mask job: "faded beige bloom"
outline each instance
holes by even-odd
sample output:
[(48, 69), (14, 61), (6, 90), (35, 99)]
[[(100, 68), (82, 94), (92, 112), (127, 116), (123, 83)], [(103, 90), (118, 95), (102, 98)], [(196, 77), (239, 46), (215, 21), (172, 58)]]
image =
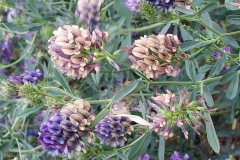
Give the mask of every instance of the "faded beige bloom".
[[(61, 125), (64, 129), (68, 129), (70, 123), (74, 125), (74, 126), (78, 126), (77, 132), (81, 137), (86, 136), (88, 137), (88, 142), (91, 142), (94, 135), (91, 131), (90, 127), (89, 129), (88, 127), (95, 118), (95, 116), (91, 114), (91, 110), (92, 110), (90, 105), (89, 102), (85, 101), (81, 100), (83, 99), (78, 99), (73, 102), (73, 104), (71, 103), (66, 104), (63, 109), (61, 109), (60, 113), (68, 118), (69, 118), (70, 121), (66, 120), (61, 121)], [(71, 133), (69, 132), (64, 132), (65, 136), (69, 136), (67, 135)]]
[(136, 40), (135, 41), (133, 45), (127, 50), (128, 52), (128, 58), (132, 61), (132, 65), (131, 68), (141, 71), (145, 73), (147, 78), (151, 78), (156, 79), (160, 77), (161, 75), (166, 74), (169, 76), (173, 76), (175, 77), (179, 74), (180, 70), (180, 68), (176, 66), (174, 67), (170, 65), (174, 57), (176, 60), (175, 54), (177, 51), (180, 44), (180, 42), (177, 36), (176, 35), (168, 34), (166, 35), (160, 34), (156, 36), (155, 35), (140, 37), (140, 39)]
[(98, 23), (100, 19), (100, 10), (102, 3), (103, 5), (104, 0), (78, 0), (76, 9), (75, 14), (79, 19), (80, 21), (84, 23), (88, 26), (97, 27)]
[(108, 42), (108, 33), (100, 30), (96, 29), (91, 34), (89, 30), (81, 28), (75, 25), (69, 26), (71, 25), (66, 25), (62, 27), (59, 27), (58, 30), (53, 31), (54, 36), (52, 36), (49, 40), (50, 45), (48, 47), (48, 51), (55, 66), (58, 69), (64, 74), (71, 78), (76, 79), (84, 78), (90, 73), (94, 73), (99, 71), (100, 65), (94, 55), (94, 50), (99, 50), (99, 51), (103, 50), (103, 43)]

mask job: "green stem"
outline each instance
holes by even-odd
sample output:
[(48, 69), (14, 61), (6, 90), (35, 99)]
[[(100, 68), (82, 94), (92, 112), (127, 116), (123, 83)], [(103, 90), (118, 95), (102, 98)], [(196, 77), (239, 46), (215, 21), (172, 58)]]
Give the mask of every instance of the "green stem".
[(223, 76), (219, 76), (217, 77), (211, 78), (201, 81), (204, 85), (211, 83), (215, 81), (217, 81), (221, 79), (222, 77)]
[[(14, 129), (17, 124), (17, 123), (20, 118), (17, 116), (11, 128), (11, 131)], [(10, 133), (10, 129), (9, 131), (2, 137), (7, 137)], [(23, 110), (29, 105), (27, 104), (23, 106), (22, 109)]]
[[(21, 150), (21, 153), (25, 153), (34, 152), (34, 151), (42, 148), (41, 144), (40, 146), (38, 146), (34, 148), (27, 150)], [(17, 149), (13, 148), (8, 150), (10, 151), (8, 152), (14, 152), (18, 153), (20, 151)]]
[(105, 99), (101, 100), (91, 100), (93, 101), (89, 100), (91, 101), (87, 100), (90, 104), (96, 104), (107, 103), (111, 102), (111, 99)]
[(125, 34), (131, 32), (140, 32), (151, 29), (161, 26), (170, 22), (171, 21), (163, 21), (165, 22), (160, 22), (146, 26), (138, 28), (123, 29), (120, 30), (121, 35), (122, 34)]
[(15, 138), (18, 148), (18, 151), (20, 160), (22, 160), (22, 154), (19, 142), (17, 138)]
[(221, 35), (222, 37), (235, 35), (238, 34), (240, 34), (240, 31), (236, 31), (234, 32), (226, 33), (222, 33)]
[[(232, 111), (230, 110), (227, 110), (223, 111), (215, 112), (211, 113), (211, 116), (216, 116), (221, 115), (226, 113), (230, 113)], [(240, 107), (238, 107), (233, 110), (236, 111), (240, 110)]]
[(171, 81), (163, 81), (161, 82), (150, 82), (150, 85), (154, 86), (159, 85), (194, 85), (194, 82), (185, 82)]
[(102, 8), (101, 11), (106, 10), (114, 4), (114, 1), (111, 2)]
[(116, 73), (123, 72), (129, 70), (131, 70), (130, 66), (129, 68), (125, 68), (118, 71), (114, 71), (104, 70), (100, 70), (101, 73)]
[(22, 56), (17, 60), (12, 63), (8, 64), (9, 65), (4, 65), (0, 64), (0, 68), (2, 69), (10, 67), (18, 63), (28, 54), (29, 54), (29, 52), (32, 47), (36, 37), (37, 33), (36, 31), (33, 37), (32, 41), (28, 49), (23, 55), (24, 56)]

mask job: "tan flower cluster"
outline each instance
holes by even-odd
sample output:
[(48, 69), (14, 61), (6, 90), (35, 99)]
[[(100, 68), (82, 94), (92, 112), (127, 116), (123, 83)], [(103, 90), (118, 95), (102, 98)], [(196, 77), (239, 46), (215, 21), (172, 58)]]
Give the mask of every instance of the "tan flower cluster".
[[(88, 127), (95, 118), (95, 116), (90, 113), (91, 111), (91, 107), (89, 103), (90, 102), (84, 101), (81, 99), (77, 100), (75, 100), (73, 104), (71, 103), (66, 104), (63, 109), (61, 109), (60, 113), (65, 116), (67, 117), (67, 119), (62, 121), (61, 124), (62, 127), (67, 130), (67, 128), (68, 130), (71, 123), (74, 127), (78, 127), (73, 131), (77, 132), (77, 135), (81, 137), (87, 136), (88, 138), (88, 142), (92, 142), (91, 141), (94, 135), (91, 131), (90, 127), (89, 129)], [(69, 135), (67, 134), (73, 134), (70, 132), (64, 131), (64, 135), (67, 136)]]
[(151, 78), (156, 79), (160, 77), (161, 75), (166, 74), (169, 76), (172, 76), (177, 77), (180, 72), (180, 68), (177, 66), (174, 67), (170, 64), (175, 57), (175, 53), (176, 53), (180, 44), (180, 42), (177, 36), (176, 35), (168, 34), (167, 35), (159, 34), (158, 36), (154, 35), (141, 37), (140, 39), (136, 40), (132, 46), (128, 51), (128, 57), (132, 62), (132, 66), (131, 66), (133, 69), (141, 71), (145, 73), (147, 78)]
[(65, 74), (69, 77), (76, 79), (84, 78), (90, 73), (94, 73), (99, 71), (100, 67), (99, 63), (94, 56), (94, 52), (93, 54), (92, 51), (97, 50), (103, 50), (103, 43), (108, 42), (108, 33), (100, 30), (96, 29), (91, 34), (89, 30), (81, 28), (75, 25), (69, 26), (71, 25), (66, 25), (59, 28), (53, 32), (54, 36), (52, 36), (49, 40), (50, 45), (48, 47), (48, 51), (54, 64), (61, 72), (61, 73)]
[(100, 21), (100, 8), (104, 0), (78, 0), (77, 7), (75, 13), (75, 14), (79, 19), (80, 21), (85, 23), (85, 24), (89, 26), (96, 27), (98, 24), (99, 19)]

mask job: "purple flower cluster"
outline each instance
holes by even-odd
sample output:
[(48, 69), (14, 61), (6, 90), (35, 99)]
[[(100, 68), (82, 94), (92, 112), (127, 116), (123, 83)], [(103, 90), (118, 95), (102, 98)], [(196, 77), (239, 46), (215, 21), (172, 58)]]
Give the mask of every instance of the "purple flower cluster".
[(63, 132), (63, 130), (60, 123), (62, 122), (62, 120), (66, 119), (66, 117), (61, 115), (59, 112), (57, 112), (51, 117), (50, 117), (48, 121), (41, 125), (38, 139), (41, 144), (43, 148), (43, 149), (47, 149), (52, 156), (55, 156), (59, 154), (68, 155), (69, 152), (68, 151), (69, 149), (66, 141), (66, 137)]
[(180, 153), (176, 151), (174, 151), (174, 152), (170, 158), (170, 160), (189, 160), (189, 158), (188, 154), (183, 155), (185, 156), (180, 155)]
[(72, 153), (86, 152), (84, 143), (82, 138), (86, 138), (90, 144), (94, 135), (88, 127), (94, 119), (95, 117), (90, 113), (92, 109), (89, 102), (80, 99), (73, 102), (74, 103), (69, 103), (64, 106), (61, 110), (54, 111), (49, 114), (48, 120), (41, 125), (38, 139), (44, 149), (48, 150), (48, 151), (52, 156), (61, 155), (70, 157)]
[(25, 71), (26, 75), (22, 76), (10, 76), (10, 81), (16, 83), (20, 84), (31, 83), (35, 85), (37, 84), (39, 80), (43, 80), (44, 75), (43, 72), (42, 73), (40, 69), (36, 69), (36, 71)]
[(127, 8), (128, 8), (132, 11), (139, 12), (140, 10), (140, 9), (138, 5), (142, 0), (124, 0), (124, 2)]
[(95, 130), (97, 131), (98, 138), (100, 138), (101, 142), (102, 143), (106, 143), (106, 144), (114, 147), (118, 146), (122, 146), (121, 147), (125, 145), (126, 138), (124, 136), (126, 131), (130, 133), (131, 130), (130, 125), (130, 121), (127, 117), (119, 116), (113, 116), (109, 115), (103, 119), (95, 126)]

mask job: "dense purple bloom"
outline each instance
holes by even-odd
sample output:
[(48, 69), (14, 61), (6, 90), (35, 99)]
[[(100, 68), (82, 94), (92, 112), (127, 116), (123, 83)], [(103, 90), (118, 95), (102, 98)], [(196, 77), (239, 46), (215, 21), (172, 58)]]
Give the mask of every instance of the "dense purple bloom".
[(3, 40), (5, 41), (1, 44), (0, 45), (1, 50), (0, 51), (0, 61), (2, 61), (3, 59), (7, 62), (5, 63), (10, 63), (10, 59), (13, 53), (11, 49), (10, 50), (10, 46), (12, 42), (11, 40)]
[(91, 106), (90, 106), (89, 102), (80, 99), (73, 102), (74, 103), (69, 103), (64, 106), (60, 111), (51, 112), (50, 117), (49, 115), (48, 120), (41, 125), (38, 139), (44, 149), (48, 150), (48, 151), (53, 157), (59, 154), (70, 157), (72, 153), (76, 153), (85, 152), (84, 145), (82, 138), (85, 137), (88, 139), (88, 143), (90, 143), (93, 137), (93, 133), (92, 133), (90, 128), (87, 128), (91, 123), (95, 117), (91, 113), (90, 115), (91, 110)]
[(150, 155), (146, 154), (145, 154), (141, 156), (140, 155), (139, 160), (150, 160)]
[(41, 144), (43, 148), (43, 149), (47, 149), (52, 156), (55, 156), (59, 154), (68, 155), (69, 153), (68, 146), (66, 140), (67, 137), (63, 134), (63, 130), (60, 124), (62, 120), (66, 119), (66, 117), (61, 115), (59, 112), (56, 112), (53, 116), (49, 118), (49, 120), (41, 125), (38, 139)]
[(188, 154), (183, 155), (185, 156), (180, 155), (180, 153), (176, 151), (174, 151), (174, 152), (170, 158), (170, 160), (189, 160), (189, 158)]
[(166, 12), (171, 12), (175, 7), (175, 0), (146, 0), (147, 2), (151, 2), (154, 6), (159, 7), (161, 8), (159, 9), (163, 12), (168, 13)]
[(43, 80), (44, 74), (38, 69), (35, 70), (37, 71), (25, 71), (26, 74), (23, 78), (23, 82), (25, 83), (29, 83), (29, 82), (35, 85), (36, 85), (39, 80)]
[(124, 0), (126, 7), (130, 9), (132, 11), (139, 12), (140, 10), (139, 6), (137, 5), (143, 0)]
[(100, 137), (101, 143), (106, 143), (106, 144), (114, 147), (119, 146), (124, 146), (126, 139), (124, 136), (126, 131), (127, 132), (130, 133), (131, 131), (130, 121), (127, 117), (113, 116), (109, 115), (103, 119), (95, 126), (95, 130), (97, 131), (97, 135), (99, 139)]

